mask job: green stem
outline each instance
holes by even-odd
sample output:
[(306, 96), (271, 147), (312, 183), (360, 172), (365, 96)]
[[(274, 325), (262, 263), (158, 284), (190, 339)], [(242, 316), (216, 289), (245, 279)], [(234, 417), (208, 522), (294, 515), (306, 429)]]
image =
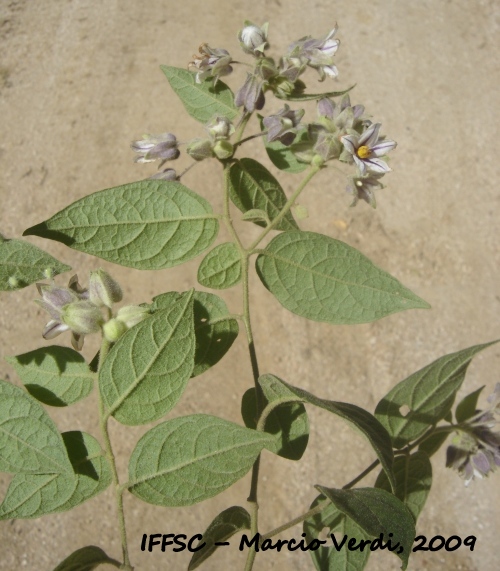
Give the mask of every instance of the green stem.
[[(122, 571), (134, 571), (130, 563), (126, 533), (123, 503), (123, 490), (120, 486), (118, 474), (115, 459), (112, 448), (108, 428), (108, 416), (105, 411), (104, 403), (98, 390), (99, 396), (100, 427), (104, 442), (106, 456), (111, 466), (111, 470), (116, 502), (117, 503), (118, 521), (122, 547), (123, 561)], [(111, 345), (107, 340), (103, 338), (101, 345), (99, 360), (99, 371), (109, 351)]]
[(237, 127), (237, 129), (234, 140), (234, 145), (236, 146), (240, 143), (245, 129), (251, 117), (251, 113), (247, 111), (245, 111)]
[(302, 191), (321, 167), (313, 165), (311, 165), (310, 169), (306, 176), (299, 185), (280, 212), (274, 219), (263, 231), (251, 245), (247, 250), (251, 253), (256, 247), (270, 231), (276, 228), (286, 215), (297, 199)]

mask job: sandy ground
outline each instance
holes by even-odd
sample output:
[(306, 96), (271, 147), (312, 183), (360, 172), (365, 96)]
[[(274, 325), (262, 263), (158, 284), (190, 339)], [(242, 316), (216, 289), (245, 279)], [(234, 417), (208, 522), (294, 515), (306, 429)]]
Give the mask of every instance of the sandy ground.
[[(253, 319), (261, 368), (329, 399), (353, 402), (370, 410), (397, 381), (443, 354), (500, 337), (498, 143), (494, 90), (498, 85), (498, 5), (492, 0), (379, 0), (351, 2), (256, 0), (250, 3), (107, 0), (0, 0), (1, 65), (0, 70), (0, 229), (7, 237), (19, 237), (23, 230), (91, 192), (150, 176), (154, 167), (133, 164), (129, 143), (144, 132), (174, 131), (182, 141), (203, 134), (199, 125), (185, 114), (159, 69), (160, 63), (184, 67), (201, 42), (238, 52), (236, 33), (246, 18), (259, 22), (270, 21), (270, 36), (275, 54), (306, 33), (320, 38), (339, 22), (338, 89), (357, 82), (352, 103), (363, 103), (398, 146), (392, 157), (388, 187), (378, 193), (378, 208), (374, 211), (364, 203), (350, 210), (343, 177), (331, 169), (320, 172), (301, 201), (311, 214), (301, 227), (322, 232), (355, 246), (431, 304), (433, 310), (405, 311), (372, 324), (348, 327), (309, 322), (282, 309), (256, 279), (252, 281)], [(266, 531), (303, 512), (315, 496), (314, 483), (339, 488), (371, 462), (373, 454), (362, 438), (327, 413), (310, 409), (311, 441), (302, 462), (294, 463), (263, 453), (260, 526)], [(498, 558), (500, 475), (465, 487), (455, 472), (445, 469), (443, 450), (433, 458), (434, 485), (417, 530), (427, 536), (478, 536), (475, 551), (417, 553), (410, 562), (409, 570), (492, 571)], [(49, 570), (72, 551), (87, 544), (101, 545), (112, 557), (121, 555), (111, 490), (74, 510), (41, 519), (0, 523), (0, 570)], [(189, 554), (140, 553), (142, 533), (200, 533), (217, 513), (233, 504), (245, 505), (249, 476), (216, 498), (186, 509), (161, 509), (127, 496), (125, 506), (132, 560), (138, 570), (187, 568)], [(191, 384), (171, 417), (205, 411), (240, 423), (239, 401), (252, 379), (242, 335), (222, 362)], [(143, 272), (112, 266), (53, 242), (28, 239), (72, 266), (85, 281), (89, 269), (104, 266), (124, 285), (127, 303), (139, 303), (163, 291), (184, 290), (196, 284), (197, 259), (171, 271)], [(31, 301), (37, 294), (33, 286), (16, 294), (0, 294), (0, 356), (15, 355), (39, 347), (46, 317)], [(486, 396), (499, 379), (500, 347), (492, 347), (474, 359), (459, 397), (484, 384)], [(49, 410), (61, 430), (82, 429), (96, 434), (96, 394), (70, 408)], [(220, 174), (217, 165), (203, 164), (189, 173), (182, 182), (220, 206)], [(146, 427), (124, 428), (113, 422), (112, 437), (123, 478), (129, 453)], [(311, 568), (308, 554), (270, 553), (258, 558), (257, 570)], [(233, 545), (209, 560), (204, 569), (243, 569), (242, 556)], [(388, 571), (400, 568), (396, 557), (378, 552), (367, 569)], [(231, 309), (238, 312), (240, 297), (237, 287), (224, 295)], [(19, 384), (13, 370), (1, 360), (0, 377)], [(247, 150), (266, 162), (259, 140)], [(280, 176), (287, 193), (297, 182), (293, 176)], [(0, 496), (6, 489), (10, 477), (0, 473)], [(90, 357), (97, 347), (90, 338), (83, 353)], [(244, 231), (249, 239), (257, 232), (247, 224)], [(288, 534), (300, 538), (299, 526)]]

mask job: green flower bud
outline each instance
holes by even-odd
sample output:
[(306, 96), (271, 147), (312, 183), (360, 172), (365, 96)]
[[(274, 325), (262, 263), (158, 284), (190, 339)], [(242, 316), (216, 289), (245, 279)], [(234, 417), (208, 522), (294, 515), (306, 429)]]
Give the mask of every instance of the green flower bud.
[(98, 332), (103, 324), (104, 320), (100, 310), (95, 304), (89, 301), (76, 301), (63, 307), (61, 314), (61, 321), (75, 333), (82, 335)]
[(186, 151), (192, 158), (198, 161), (213, 157), (213, 144), (211, 140), (207, 139), (201, 139), (197, 138), (192, 140), (188, 145)]
[(103, 325), (103, 333), (105, 338), (110, 342), (116, 342), (128, 329), (127, 325), (123, 322), (116, 318), (111, 319)]
[(213, 151), (216, 157), (222, 160), (228, 159), (232, 157), (234, 153), (234, 147), (229, 141), (225, 140), (221, 140), (216, 142), (213, 148)]
[(119, 309), (116, 316), (116, 319), (124, 323), (128, 329), (137, 324), (146, 318), (150, 315), (149, 307), (138, 306), (134, 305), (128, 305), (130, 306), (125, 306)]
[(96, 271), (90, 272), (89, 289), (89, 298), (92, 303), (99, 307), (104, 306), (111, 308), (114, 303), (121, 301), (123, 296), (122, 291), (119, 285), (108, 273), (101, 269)]

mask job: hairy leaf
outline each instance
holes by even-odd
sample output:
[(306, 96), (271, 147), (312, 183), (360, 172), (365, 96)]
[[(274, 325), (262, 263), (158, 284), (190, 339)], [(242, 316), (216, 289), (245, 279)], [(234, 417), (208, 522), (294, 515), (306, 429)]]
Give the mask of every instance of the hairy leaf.
[(73, 469), (75, 473), (49, 474), (16, 474), (10, 484), (5, 498), (0, 507), (0, 519), (36, 518), (47, 514), (65, 511), (73, 508), (101, 492), (109, 486), (112, 479), (109, 465), (102, 453), (99, 443), (90, 435), (79, 431), (71, 431), (62, 435)]
[(341, 324), (367, 323), (399, 311), (414, 308), (428, 308), (428, 304), (407, 289), (396, 279), (377, 267), (358, 251), (342, 242), (320, 234), (309, 232), (287, 232), (275, 237), (259, 255), (256, 262), (256, 269), (263, 283), (287, 310), (312, 320)]
[(203, 539), (195, 546), (195, 550), (201, 542), (206, 543), (205, 547), (199, 551), (195, 552), (188, 566), (188, 571), (192, 571), (197, 568), (214, 553), (217, 548), (216, 542), (225, 542), (239, 531), (246, 529), (250, 529), (251, 523), (250, 514), (243, 508), (239, 506), (233, 506), (218, 514), (203, 534)]
[(190, 116), (202, 123), (206, 123), (215, 115), (225, 116), (231, 120), (235, 119), (238, 115), (238, 111), (234, 104), (234, 97), (232, 92), (228, 86), (219, 80), (214, 87), (212, 80), (207, 80), (200, 83), (196, 83), (195, 78), (195, 74), (185, 69), (162, 65), (161, 68), (168, 80), (172, 88), (181, 100), (186, 110)]
[(149, 503), (165, 506), (180, 506), (191, 505), (217, 495), (230, 486), (248, 472), (261, 451), (272, 439), (269, 435), (242, 427), (231, 422), (209, 415), (198, 414), (172, 419), (158, 425), (149, 431), (140, 439), (131, 456), (129, 467), (129, 489), (136, 496)]
[[(214, 294), (194, 290), (193, 298), (194, 302), (194, 328), (196, 340), (196, 345), (192, 377), (198, 376), (217, 363), (229, 350), (239, 333), (238, 321), (230, 315), (224, 300)], [(153, 299), (152, 310), (164, 309), (177, 302), (181, 294), (173, 291), (157, 296)]]
[(478, 399), (484, 387), (484, 384), (483, 386), (474, 391), (462, 399), (456, 408), (455, 412), (455, 416), (458, 423), (464, 422), (476, 414), (476, 410)]
[(300, 93), (296, 94), (288, 95), (282, 95), (276, 92), (275, 95), (277, 98), (289, 101), (295, 101), (300, 102), (304, 101), (317, 100), (327, 97), (338, 97), (348, 93), (354, 88), (356, 84), (342, 91), (332, 91), (323, 93), (315, 94)]
[[(346, 542), (340, 550), (328, 546), (332, 544), (331, 537), (327, 537), (327, 544), (314, 551), (309, 552), (317, 571), (362, 571), (366, 566), (370, 553), (369, 546), (362, 549), (351, 550), (346, 547), (350, 538), (355, 538), (357, 546), (361, 541), (369, 539), (369, 535), (350, 518), (338, 510), (334, 504), (328, 503), (320, 513), (304, 521), (303, 527), (308, 543), (315, 538), (323, 538), (324, 529), (330, 534), (335, 533), (339, 543), (347, 536)], [(311, 509), (326, 500), (325, 496), (321, 494), (311, 503)]]
[[(419, 437), (432, 425), (443, 419), (451, 410), (456, 394), (463, 382), (468, 367), (473, 357), (479, 352), (496, 342), (477, 345), (442, 357), (416, 372), (396, 385), (378, 404), (375, 411), (375, 415), (388, 431), (396, 448), (401, 448)], [(407, 414), (403, 414), (401, 408), (405, 405), (410, 409)]]
[(102, 564), (114, 565), (117, 569), (121, 567), (121, 563), (109, 557), (108, 557), (104, 551), (98, 547), (94, 546), (86, 546), (75, 551), (57, 566), (53, 571), (92, 571)]
[(94, 193), (77, 201), (45, 221), (24, 231), (24, 235), (35, 235), (59, 241), (73, 248), (121, 265), (138, 269), (162, 269), (180, 264), (197, 256), (211, 245), (218, 233), (218, 221), (210, 205), (206, 200), (178, 182), (154, 180), (144, 180)]
[[(292, 460), (300, 460), (304, 453), (309, 439), (309, 423), (306, 410), (303, 404), (299, 402), (276, 403), (276, 408), (272, 410), (267, 419), (264, 428), (266, 433), (274, 436), (274, 444), (265, 446), (268, 450), (284, 458)], [(246, 426), (253, 429), (257, 428), (255, 388), (250, 388), (243, 394), (241, 413)], [(264, 407), (272, 400), (266, 393)]]
[(389, 539), (393, 547), (399, 544), (399, 549), (393, 552), (403, 561), (402, 570), (406, 569), (415, 536), (415, 526), (412, 515), (403, 503), (392, 494), (380, 489), (372, 488), (358, 488), (350, 490), (332, 489), (321, 486), (315, 487), (334, 504), (336, 508), (350, 518), (370, 536), (376, 538), (383, 534), (384, 545)]
[(226, 242), (217, 246), (207, 254), (200, 264), (198, 271), (198, 280), (201, 285), (214, 289), (224, 289), (229, 288), (237, 284), (241, 279), (242, 271), (240, 254), (234, 243), (230, 242)]
[(166, 309), (155, 313), (150, 317), (125, 333), (113, 347), (102, 365), (99, 376), (99, 385), (104, 402), (109, 414), (113, 415), (119, 422), (129, 425), (145, 424), (163, 416), (174, 407), (182, 395), (193, 370), (194, 362), (195, 341), (193, 317), (193, 289), (180, 297), (177, 303)]
[(4, 239), (0, 234), (0, 291), (9, 291), (21, 289), (39, 280), (49, 279), (59, 274), (70, 270), (71, 267), (60, 262), (47, 253), (26, 241), (10, 239)]
[(275, 376), (267, 374), (260, 377), (259, 382), (265, 395), (274, 394), (273, 403), (281, 403), (297, 401), (305, 402), (326, 410), (342, 418), (365, 436), (377, 455), (386, 474), (395, 488), (395, 481), (392, 470), (393, 452), (389, 434), (375, 417), (367, 411), (353, 404), (325, 400), (321, 399), (302, 389), (292, 386)]
[(72, 475), (73, 471), (61, 435), (53, 422), (40, 404), (22, 389), (4, 381), (0, 381), (0, 471), (14, 473), (42, 473), (49, 474), (68, 473)]
[(93, 376), (81, 354), (67, 347), (55, 346), (47, 346), (13, 357), (7, 357), (6, 360), (13, 366), (31, 395), (45, 404), (53, 406), (66, 406), (74, 403), (89, 395), (93, 387)]
[[(232, 201), (238, 209), (244, 213), (250, 210), (258, 209), (266, 212), (271, 223), (277, 217), (287, 202), (287, 198), (280, 184), (266, 168), (258, 162), (249, 158), (244, 158), (232, 164), (229, 171), (230, 178), (229, 194)], [(276, 227), (276, 229), (286, 231), (299, 229), (291, 213), (289, 211)], [(255, 224), (266, 227), (266, 223), (256, 220)]]
[[(411, 513), (416, 524), (419, 515), (424, 506), (431, 488), (432, 480), (432, 465), (426, 453), (422, 451), (418, 451), (408, 456), (399, 456), (395, 458), (393, 469), (396, 479), (396, 488), (395, 495), (404, 503)], [(375, 487), (391, 492), (390, 484), (384, 472), (382, 470), (376, 480)]]

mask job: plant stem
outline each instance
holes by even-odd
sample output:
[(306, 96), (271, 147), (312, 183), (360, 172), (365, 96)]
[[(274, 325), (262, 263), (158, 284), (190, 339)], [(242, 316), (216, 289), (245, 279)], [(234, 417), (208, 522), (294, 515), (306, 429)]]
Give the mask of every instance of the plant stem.
[[(126, 533), (123, 503), (123, 491), (120, 487), (119, 479), (115, 459), (112, 448), (108, 428), (108, 415), (106, 415), (104, 404), (99, 390), (99, 397), (100, 427), (104, 442), (106, 456), (111, 466), (111, 470), (117, 507), (119, 529), (120, 533), (122, 547), (123, 561), (123, 565), (121, 568), (125, 571), (134, 571), (130, 563)], [(111, 345), (107, 340), (103, 338), (100, 351), (98, 373), (109, 351)]]
[(252, 243), (248, 249), (251, 253), (257, 245), (262, 241), (265, 236), (279, 224), (286, 215), (297, 199), (302, 191), (321, 167), (311, 165), (310, 169), (306, 176), (299, 185), (280, 212), (272, 222), (267, 226), (256, 240)]

